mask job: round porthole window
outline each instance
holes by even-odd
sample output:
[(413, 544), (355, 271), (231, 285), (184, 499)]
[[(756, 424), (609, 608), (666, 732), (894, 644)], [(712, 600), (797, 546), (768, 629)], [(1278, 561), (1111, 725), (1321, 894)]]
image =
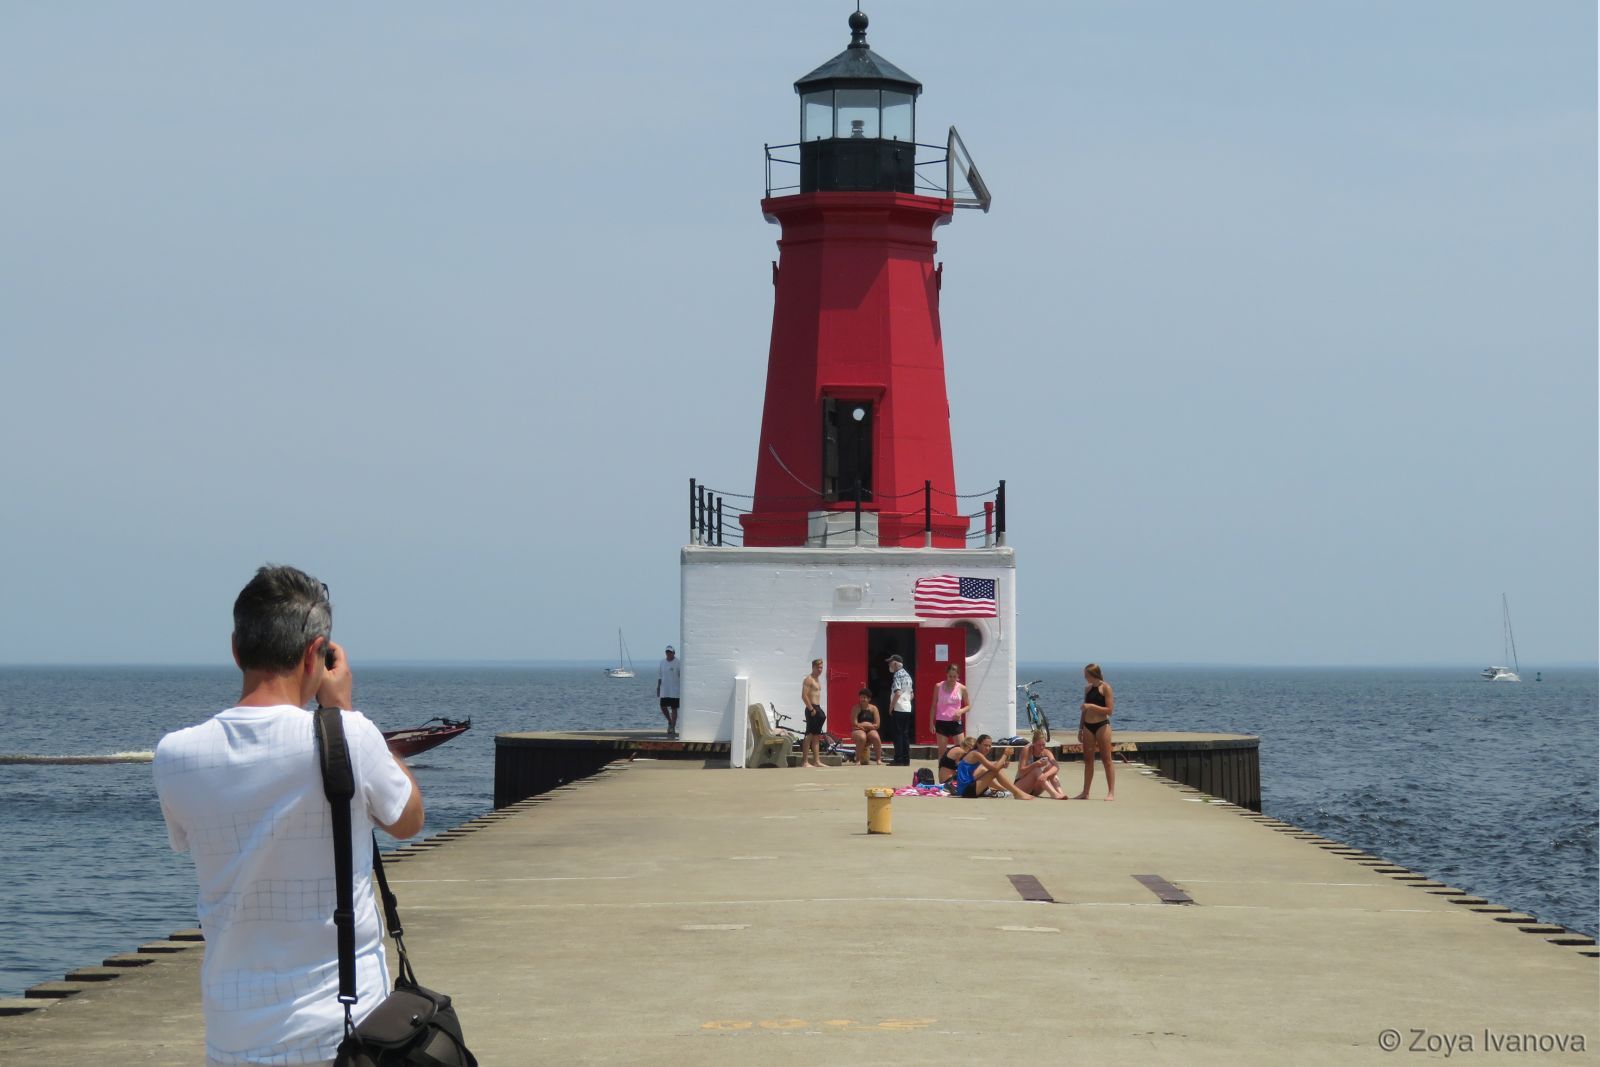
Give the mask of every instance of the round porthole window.
[(982, 626), (975, 622), (968, 620), (962, 620), (956, 625), (966, 634), (966, 657), (969, 663), (980, 657), (986, 640), (986, 631)]

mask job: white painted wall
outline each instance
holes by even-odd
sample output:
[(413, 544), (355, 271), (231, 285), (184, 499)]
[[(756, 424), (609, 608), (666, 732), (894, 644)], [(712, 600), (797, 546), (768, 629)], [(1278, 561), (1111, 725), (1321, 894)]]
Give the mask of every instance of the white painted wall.
[(748, 678), (748, 702), (773, 703), (799, 723), (799, 688), (813, 658), (827, 657), (826, 628), (831, 620), (929, 626), (954, 625), (956, 620), (918, 619), (914, 613), (913, 590), (916, 579), (944, 574), (996, 579), (999, 618), (972, 621), (986, 631), (982, 649), (968, 661), (966, 681), (974, 704), (967, 723), (972, 732), (1004, 736), (1016, 732), (1015, 560), (1011, 547), (960, 549), (922, 548), (771, 548), (686, 546), (681, 552), (681, 619), (679, 655), (683, 662), (679, 736), (692, 741), (731, 740), (735, 717), (744, 715), (745, 702), (735, 703), (735, 678)]

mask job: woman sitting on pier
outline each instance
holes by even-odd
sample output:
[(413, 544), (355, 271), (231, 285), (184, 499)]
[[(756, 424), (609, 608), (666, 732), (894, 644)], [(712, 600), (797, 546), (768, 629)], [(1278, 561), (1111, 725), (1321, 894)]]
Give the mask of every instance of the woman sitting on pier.
[(879, 710), (871, 701), (871, 690), (863, 686), (858, 693), (858, 705), (852, 730), (852, 740), (855, 746), (857, 764), (865, 766), (868, 762), (868, 747), (871, 746), (871, 763), (882, 766), (881, 718)]
[(997, 761), (992, 761), (986, 757), (992, 746), (991, 736), (984, 733), (958, 762), (956, 770), (957, 796), (964, 798), (980, 798), (985, 796), (991, 788), (1006, 790), (1019, 800), (1032, 800), (1037, 798), (1021, 790), (1002, 771), (1010, 760), (1009, 750)]
[(938, 773), (939, 783), (953, 793), (957, 791), (956, 781), (958, 763), (975, 743), (973, 738), (965, 738), (948, 749), (938, 760)]
[(1056, 758), (1050, 753), (1043, 730), (1035, 729), (1030, 744), (1023, 749), (1019, 759), (1019, 772), (1016, 780), (1018, 788), (1036, 796), (1046, 792), (1054, 799), (1069, 799), (1058, 783), (1059, 769)]

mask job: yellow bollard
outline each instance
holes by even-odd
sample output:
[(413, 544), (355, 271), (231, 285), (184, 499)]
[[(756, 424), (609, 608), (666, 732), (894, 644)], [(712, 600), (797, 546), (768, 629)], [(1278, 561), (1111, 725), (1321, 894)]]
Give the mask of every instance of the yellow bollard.
[(867, 801), (867, 825), (869, 834), (892, 834), (892, 812), (891, 807), (894, 790), (887, 787), (874, 787), (864, 790)]

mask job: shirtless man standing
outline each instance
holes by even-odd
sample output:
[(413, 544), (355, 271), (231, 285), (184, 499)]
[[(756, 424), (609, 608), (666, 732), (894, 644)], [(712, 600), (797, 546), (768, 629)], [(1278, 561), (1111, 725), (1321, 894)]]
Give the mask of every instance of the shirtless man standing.
[(802, 683), (802, 704), (805, 710), (805, 733), (802, 745), (802, 766), (824, 767), (820, 757), (821, 747), (821, 736), (825, 728), (826, 714), (822, 706), (822, 688), (820, 680), (823, 670), (824, 661), (819, 658), (812, 661), (810, 674), (805, 677)]

